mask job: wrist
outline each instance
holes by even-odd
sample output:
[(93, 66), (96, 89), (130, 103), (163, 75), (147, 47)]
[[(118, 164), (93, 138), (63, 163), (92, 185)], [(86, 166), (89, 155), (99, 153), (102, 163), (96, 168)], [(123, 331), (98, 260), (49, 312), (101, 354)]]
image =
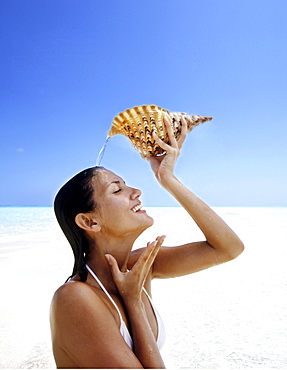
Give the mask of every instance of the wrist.
[(128, 300), (126, 301), (125, 302), (125, 307), (129, 317), (131, 321), (136, 320), (136, 321), (141, 318), (141, 320), (147, 320), (145, 308), (143, 302), (140, 300)]
[(168, 174), (166, 174), (160, 177), (158, 180), (163, 187), (167, 190), (171, 189), (175, 186), (178, 185), (179, 181), (176, 176), (172, 173)]
[(133, 311), (140, 311), (144, 309), (144, 305), (141, 299), (128, 297), (125, 299), (124, 300), (125, 306), (128, 311), (132, 310)]

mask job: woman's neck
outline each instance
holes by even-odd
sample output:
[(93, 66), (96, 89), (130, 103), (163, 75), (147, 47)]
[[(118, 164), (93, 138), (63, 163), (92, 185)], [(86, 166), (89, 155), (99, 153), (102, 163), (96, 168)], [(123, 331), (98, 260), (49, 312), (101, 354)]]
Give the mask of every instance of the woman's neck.
[[(111, 254), (115, 258), (118, 263), (119, 269), (123, 272), (127, 272), (127, 266), (134, 240), (106, 240), (103, 241), (98, 239), (95, 243), (90, 243), (90, 249), (89, 258), (87, 263), (97, 276), (110, 294), (118, 294), (118, 291), (114, 282), (112, 275), (111, 268), (105, 256), (107, 254)], [(87, 282), (93, 284), (95, 282), (93, 278), (88, 276)]]

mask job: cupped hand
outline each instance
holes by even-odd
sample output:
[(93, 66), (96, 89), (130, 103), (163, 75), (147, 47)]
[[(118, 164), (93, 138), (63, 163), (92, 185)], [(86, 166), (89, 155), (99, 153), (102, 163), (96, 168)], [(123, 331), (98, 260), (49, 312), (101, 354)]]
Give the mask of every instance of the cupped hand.
[(108, 262), (110, 266), (113, 278), (118, 290), (124, 301), (127, 299), (134, 299), (137, 301), (141, 301), (141, 295), (142, 289), (158, 252), (166, 236), (161, 236), (156, 238), (156, 240), (148, 243), (146, 248), (141, 255), (130, 271), (124, 272), (120, 272), (116, 259), (112, 255), (108, 254), (105, 255)]
[(180, 150), (185, 140), (187, 132), (187, 123), (185, 119), (181, 118), (182, 127), (180, 136), (176, 140), (170, 121), (164, 116), (164, 122), (167, 132), (170, 144), (168, 144), (161, 140), (155, 132), (152, 133), (154, 141), (165, 151), (165, 154), (161, 156), (155, 156), (145, 157), (150, 163), (152, 169), (156, 177), (160, 183), (163, 183), (166, 177), (173, 175), (175, 165), (178, 158), (180, 154)]

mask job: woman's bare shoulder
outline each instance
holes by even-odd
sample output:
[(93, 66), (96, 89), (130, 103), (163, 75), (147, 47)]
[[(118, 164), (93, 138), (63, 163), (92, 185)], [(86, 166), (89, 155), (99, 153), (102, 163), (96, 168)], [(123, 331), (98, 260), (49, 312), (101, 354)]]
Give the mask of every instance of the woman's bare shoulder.
[(52, 302), (50, 320), (54, 355), (58, 367), (63, 368), (73, 367), (86, 368), (137, 368), (139, 364), (131, 349), (127, 345), (119, 329), (119, 324), (105, 304), (97, 293), (97, 289), (88, 284), (77, 281), (71, 281), (58, 288), (54, 295)]
[(74, 331), (79, 335), (78, 330), (90, 331), (90, 326), (95, 327), (112, 318), (111, 314), (107, 307), (97, 293), (95, 288), (86, 283), (78, 281), (69, 281), (58, 288), (53, 296), (50, 309), (50, 320), (53, 337), (57, 339), (62, 345), (62, 341), (59, 341), (58, 333), (68, 334), (65, 336), (74, 335)]
[(96, 307), (101, 308), (103, 305), (103, 303), (96, 291), (95, 288), (88, 284), (83, 282), (71, 280), (58, 288), (54, 294), (51, 305), (52, 309), (68, 310), (71, 308), (74, 312), (80, 304), (81, 307), (86, 306), (87, 309), (90, 306), (94, 310)]

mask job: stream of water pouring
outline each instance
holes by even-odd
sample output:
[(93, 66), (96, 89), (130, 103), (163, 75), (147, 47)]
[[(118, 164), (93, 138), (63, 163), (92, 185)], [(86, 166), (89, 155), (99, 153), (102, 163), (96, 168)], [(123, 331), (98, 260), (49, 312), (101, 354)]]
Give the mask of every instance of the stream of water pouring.
[(99, 166), (100, 166), (103, 156), (105, 152), (106, 146), (108, 142), (111, 137), (109, 136), (107, 136), (107, 137), (104, 144), (100, 150), (98, 155), (97, 158), (96, 163), (96, 167)]

